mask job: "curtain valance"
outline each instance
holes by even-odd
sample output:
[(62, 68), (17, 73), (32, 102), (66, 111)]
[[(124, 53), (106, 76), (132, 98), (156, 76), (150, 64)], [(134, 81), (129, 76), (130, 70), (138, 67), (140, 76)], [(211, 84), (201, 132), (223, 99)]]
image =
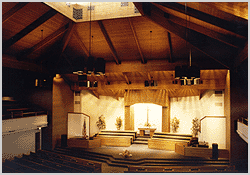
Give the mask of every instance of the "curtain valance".
[(163, 89), (148, 89), (144, 90), (126, 90), (124, 96), (124, 102), (125, 106), (130, 106), (136, 103), (152, 103), (160, 105), (164, 107), (168, 107), (168, 102), (169, 100), (168, 95), (168, 91)]

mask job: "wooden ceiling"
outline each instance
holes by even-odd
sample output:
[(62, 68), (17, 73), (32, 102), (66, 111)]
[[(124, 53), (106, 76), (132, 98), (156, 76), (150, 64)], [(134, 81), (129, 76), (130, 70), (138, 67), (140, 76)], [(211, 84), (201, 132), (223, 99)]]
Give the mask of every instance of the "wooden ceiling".
[[(38, 2), (2, 2), (2, 31), (3, 55), (2, 66), (41, 72), (53, 75), (57, 73), (61, 74), (71, 86), (73, 90), (88, 89), (77, 86), (78, 82), (77, 75), (73, 75), (73, 62), (80, 57), (86, 61), (90, 55), (96, 58), (101, 57), (106, 60), (106, 70), (105, 76), (88, 76), (89, 81), (98, 81), (98, 88), (89, 88), (96, 96), (103, 95), (122, 97), (126, 89), (145, 89), (144, 80), (158, 80), (158, 86), (149, 88), (168, 89), (170, 96), (176, 97), (180, 96), (199, 95), (207, 89), (224, 89), (225, 79), (228, 70), (232, 70), (248, 58), (248, 2), (188, 2), (184, 3), (178, 2), (162, 2), (156, 3), (144, 2), (128, 3), (129, 8), (133, 5), (141, 12), (131, 17), (122, 16), (117, 14), (117, 18), (105, 16), (106, 13), (102, 11), (103, 16), (95, 19), (100, 12), (96, 7), (91, 13), (94, 20), (90, 21), (86, 20), (81, 21), (73, 20), (63, 13), (54, 9), (46, 3)], [(189, 65), (191, 49), (191, 64), (201, 67), (201, 79), (204, 83), (197, 86), (182, 87), (179, 82), (174, 85), (174, 66)], [(85, 9), (84, 13), (89, 12)]]

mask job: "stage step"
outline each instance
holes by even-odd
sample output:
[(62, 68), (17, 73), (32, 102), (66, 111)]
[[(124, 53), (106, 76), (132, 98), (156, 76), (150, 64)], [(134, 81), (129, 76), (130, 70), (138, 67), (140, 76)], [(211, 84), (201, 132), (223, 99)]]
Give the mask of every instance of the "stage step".
[(137, 136), (137, 138), (135, 139), (133, 144), (141, 144), (148, 145), (148, 139), (152, 138), (149, 136)]
[(196, 168), (194, 167), (200, 166), (209, 167), (214, 166), (218, 168), (218, 167), (223, 166), (229, 166), (229, 160), (220, 158), (221, 159), (216, 160), (201, 158), (194, 158), (190, 157), (179, 159), (172, 159), (158, 158), (150, 157), (142, 159), (122, 158), (123, 157), (115, 158), (114, 156), (106, 154), (101, 153), (91, 152), (86, 149), (80, 148), (55, 148), (54, 152), (62, 153), (66, 155), (69, 155), (85, 159), (97, 161), (101, 162), (106, 163), (110, 166), (127, 168), (131, 166), (139, 166), (154, 167), (156, 168), (160, 166), (167, 168), (169, 167), (170, 168), (182, 166), (186, 167), (189, 166)]

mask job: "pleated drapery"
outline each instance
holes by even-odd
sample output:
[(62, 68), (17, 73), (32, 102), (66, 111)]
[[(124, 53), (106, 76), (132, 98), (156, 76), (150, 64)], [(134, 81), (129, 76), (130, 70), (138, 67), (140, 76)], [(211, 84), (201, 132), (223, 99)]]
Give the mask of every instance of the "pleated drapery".
[(137, 103), (152, 103), (160, 105), (164, 107), (168, 107), (169, 101), (168, 95), (168, 91), (164, 89), (159, 89), (161, 90), (155, 89), (147, 89), (145, 90), (129, 90), (125, 91), (124, 98), (124, 102), (125, 106), (130, 106)]

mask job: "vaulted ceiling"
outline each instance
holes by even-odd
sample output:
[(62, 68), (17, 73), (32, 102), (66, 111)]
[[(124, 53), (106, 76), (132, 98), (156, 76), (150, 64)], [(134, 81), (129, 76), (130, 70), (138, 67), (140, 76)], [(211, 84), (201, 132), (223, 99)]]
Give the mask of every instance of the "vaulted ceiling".
[[(242, 2), (156, 2), (130, 2), (123, 6), (120, 2), (108, 3), (92, 3), (93, 10), (88, 10), (89, 5), (68, 5), (64, 2), (60, 3), (24, 2), (2, 2), (2, 31), (3, 55), (2, 66), (48, 73), (52, 75), (59, 73), (71, 86), (73, 90), (88, 89), (78, 86), (78, 77), (73, 72), (74, 61), (80, 58), (86, 61), (89, 56), (105, 58), (106, 64), (105, 75), (99, 76), (92, 75), (87, 78), (91, 81), (98, 81), (98, 88), (94, 89), (90, 88), (95, 95), (109, 95), (117, 97), (123, 96), (124, 90), (145, 88), (144, 80), (158, 80), (158, 86), (149, 88), (169, 89), (170, 96), (181, 96), (198, 95), (207, 89), (223, 89), (223, 83), (217, 83), (225, 80), (228, 69), (232, 70), (248, 58), (248, 2)], [(175, 66), (190, 65), (190, 52), (191, 54), (191, 64), (201, 67), (201, 79), (205, 83), (198, 86), (189, 88), (173, 83)], [(82, 10), (82, 19), (74, 19), (72, 12), (73, 7)]]

